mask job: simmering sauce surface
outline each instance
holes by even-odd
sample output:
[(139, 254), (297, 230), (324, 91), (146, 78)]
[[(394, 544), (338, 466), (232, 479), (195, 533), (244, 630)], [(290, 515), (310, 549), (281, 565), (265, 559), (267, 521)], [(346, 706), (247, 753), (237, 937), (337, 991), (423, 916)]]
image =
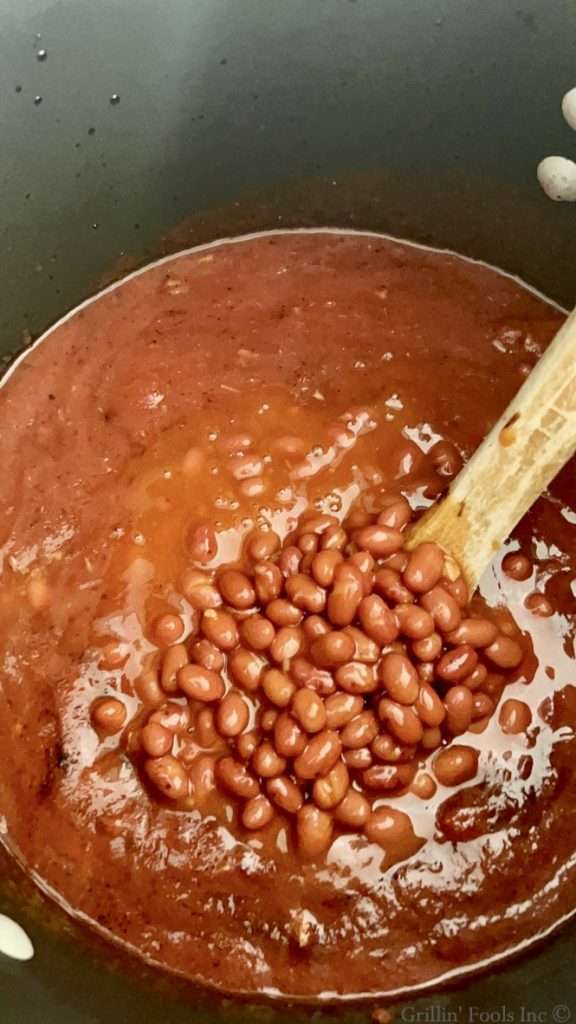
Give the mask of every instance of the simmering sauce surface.
[[(142, 771), (134, 731), (143, 721), (141, 680), (157, 656), (152, 624), (177, 613), (193, 632), (193, 614), (180, 585), (206, 523), (217, 534), (209, 571), (239, 559), (244, 538), (268, 523), (283, 541), (310, 508), (343, 520), (362, 498), (390, 493), (405, 496), (416, 514), (436, 500), (488, 431), (556, 332), (563, 314), (516, 282), (479, 263), (374, 236), (312, 232), (257, 237), (179, 255), (129, 279), (78, 310), (27, 355), (0, 390), (3, 465), (0, 516), (0, 837), (44, 887), (73, 912), (153, 962), (229, 991), (330, 999), (412, 988), (507, 954), (550, 930), (576, 907), (576, 671), (574, 661), (576, 566), (576, 494), (574, 465), (569, 465), (527, 516), (485, 575), (475, 604), (503, 623), (512, 615), (523, 636), (524, 661), (517, 673), (487, 692), (500, 704), (455, 741), (479, 753), (476, 774), (459, 786), (437, 782), (388, 793), (379, 802), (407, 814), (417, 841), (391, 855), (362, 832), (336, 830), (327, 852), (301, 857), (289, 816), (279, 812), (257, 832), (243, 827), (237, 800), (215, 790), (204, 804), (163, 799)], [(122, 730), (112, 733), (94, 726), (94, 707), (110, 696), (123, 704)], [(515, 551), (524, 555), (511, 572), (502, 571), (502, 559)], [(430, 779), (432, 755), (421, 754), (417, 770)]]

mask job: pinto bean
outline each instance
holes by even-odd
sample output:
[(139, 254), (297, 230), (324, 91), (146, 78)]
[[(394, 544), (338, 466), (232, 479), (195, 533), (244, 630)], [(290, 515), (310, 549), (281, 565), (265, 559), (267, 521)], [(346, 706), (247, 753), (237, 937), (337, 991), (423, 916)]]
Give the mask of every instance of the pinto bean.
[(327, 774), (339, 758), (342, 750), (342, 745), (339, 734), (331, 730), (323, 730), (308, 741), (303, 751), (294, 761), (294, 772), (300, 779), (313, 779)]
[(350, 788), (340, 803), (333, 811), (334, 818), (344, 827), (359, 830), (363, 828), (367, 821), (371, 810), (369, 802), (363, 794)]
[(189, 729), (191, 722), (191, 713), (189, 705), (180, 704), (175, 701), (169, 701), (152, 713), (147, 721), (152, 722), (157, 722), (173, 733), (180, 734), (185, 732)]
[(468, 687), (472, 691), (479, 689), (485, 682), (488, 676), (488, 672), (485, 666), (479, 663), (468, 676), (465, 677), (461, 680), (462, 684)]
[(350, 510), (344, 524), (346, 529), (350, 532), (360, 529), (366, 526), (374, 524), (376, 517), (366, 509), (360, 501), (357, 501)]
[(283, 776), (267, 780), (266, 785), (266, 791), (271, 800), (282, 810), (290, 814), (294, 814), (298, 812), (303, 804), (303, 797), (300, 789), (290, 778)]
[(446, 709), (446, 725), (448, 732), (452, 735), (458, 735), (464, 732), (468, 729), (473, 717), (473, 699), (471, 691), (465, 686), (461, 685), (457, 685), (449, 688), (444, 697), (444, 705)]
[(220, 573), (217, 578), (217, 585), (226, 603), (239, 610), (245, 610), (251, 608), (254, 604), (256, 597), (255, 591), (247, 575), (239, 571), (231, 569)]
[(335, 568), (333, 588), (327, 599), (327, 617), (333, 625), (343, 627), (351, 624), (356, 614), (358, 606), (364, 595), (364, 583), (362, 574), (358, 568), (349, 562), (342, 562)]
[(364, 830), (369, 841), (377, 844), (388, 850), (400, 847), (411, 846), (415, 839), (412, 823), (408, 815), (398, 809), (383, 805), (371, 813)]
[(443, 644), (441, 636), (438, 633), (434, 632), (427, 636), (412, 643), (412, 650), (416, 658), (426, 663), (434, 661), (438, 658), (441, 653)]
[(289, 547), (284, 547), (280, 553), (278, 561), (278, 566), (284, 578), (290, 577), (300, 571), (300, 567), (303, 557), (303, 555), (299, 548), (294, 545), (287, 546)]
[(472, 697), (473, 710), (472, 717), (473, 721), (492, 715), (495, 709), (495, 703), (489, 695), (487, 694), (479, 692), (473, 694)]
[(348, 541), (347, 535), (344, 529), (340, 526), (331, 526), (322, 534), (320, 542), (321, 550), (342, 550)]
[(448, 441), (444, 440), (439, 440), (430, 450), (428, 454), (438, 474), (443, 477), (451, 478), (457, 475), (461, 468), (463, 463), (462, 457), (455, 445)]
[(382, 560), (384, 567), (392, 569), (400, 574), (403, 573), (408, 563), (409, 555), (405, 550), (401, 550), (389, 556)]
[(250, 759), (258, 747), (261, 741), (261, 734), (258, 729), (253, 729), (238, 736), (236, 742), (236, 749), (240, 758), (245, 761)]
[(350, 660), (371, 664), (375, 663), (379, 660), (380, 654), (380, 646), (361, 630), (353, 626), (346, 626), (343, 631), (352, 638), (354, 645), (353, 653)]
[(378, 735), (379, 727), (374, 712), (367, 710), (362, 712), (350, 720), (343, 728), (340, 734), (341, 744), (347, 748), (358, 749), (369, 746), (373, 739)]
[(301, 523), (300, 533), (320, 535), (324, 534), (329, 528), (338, 526), (338, 521), (335, 516), (327, 514), (314, 514), (304, 517)]
[(296, 607), (308, 612), (317, 614), (323, 610), (326, 602), (326, 591), (314, 581), (311, 577), (301, 573), (288, 577), (285, 583), (285, 590), (288, 597)]
[(144, 704), (154, 706), (160, 706), (166, 701), (166, 694), (162, 689), (159, 682), (158, 673), (155, 669), (147, 669), (134, 681), (134, 689), (135, 693)]
[(476, 775), (478, 763), (478, 751), (468, 746), (457, 744), (451, 744), (435, 756), (433, 763), (433, 769), (439, 782), (446, 786), (456, 786), (470, 780)]
[(211, 671), (220, 672), (224, 668), (225, 660), (223, 653), (216, 646), (206, 639), (202, 639), (195, 642), (191, 648), (190, 655), (193, 662)]
[(176, 693), (179, 689), (177, 677), (177, 672), (189, 662), (188, 653), (184, 644), (177, 644), (167, 648), (162, 659), (162, 665), (160, 677), (162, 688), (166, 693)]
[(385, 526), (395, 530), (403, 530), (412, 517), (412, 513), (410, 505), (404, 497), (400, 496), (396, 497), (392, 497), (379, 514), (377, 520), (377, 524)]
[(184, 636), (184, 623), (179, 615), (171, 613), (167, 613), (158, 617), (153, 624), (153, 634), (155, 642), (160, 645), (167, 646), (177, 643)]
[(333, 819), (331, 814), (318, 808), (312, 804), (305, 804), (299, 811), (297, 817), (297, 834), (299, 851), (304, 857), (314, 858), (325, 852), (331, 844), (333, 832)]
[(346, 750), (343, 755), (343, 760), (350, 769), (355, 770), (363, 770), (369, 767), (372, 763), (373, 759), (371, 749), (368, 747), (354, 749), (352, 748)]
[(333, 584), (336, 566), (343, 561), (343, 555), (339, 550), (333, 549), (323, 550), (314, 555), (311, 565), (311, 569), (312, 575), (317, 584), (323, 588), (327, 588)]
[(277, 669), (269, 669), (264, 674), (262, 680), (262, 688), (267, 697), (275, 706), (283, 708), (289, 705), (295, 692), (296, 688), (294, 684), (286, 674)]
[(427, 683), (421, 683), (419, 693), (414, 708), (422, 722), (427, 726), (433, 728), (439, 726), (443, 721), (446, 716), (446, 710), (442, 701), (434, 689)]
[(526, 732), (532, 721), (532, 714), (530, 708), (525, 702), (514, 699), (508, 699), (503, 704), (500, 710), (499, 721), (502, 731), (506, 734), (515, 735)]
[(217, 728), (221, 735), (225, 737), (234, 737), (242, 733), (248, 724), (249, 718), (249, 709), (245, 701), (240, 694), (231, 690), (221, 702), (216, 711), (215, 719)]
[(323, 698), (327, 698), (336, 692), (337, 686), (333, 676), (329, 671), (317, 669), (314, 669), (313, 673), (305, 681), (304, 686), (308, 689), (313, 690)]
[(296, 691), (292, 700), (292, 714), (306, 732), (311, 734), (319, 732), (325, 728), (326, 722), (326, 710), (324, 702), (320, 696), (312, 690), (304, 688)]
[(231, 614), (221, 609), (209, 609), (203, 613), (201, 621), (201, 630), (204, 636), (220, 650), (229, 651), (236, 647), (239, 641), (238, 629), (235, 621)]
[(142, 748), (149, 757), (161, 757), (171, 752), (174, 738), (174, 734), (158, 723), (152, 722), (148, 722), (143, 728), (140, 735), (140, 740)]
[(487, 618), (480, 618), (470, 617), (462, 619), (457, 629), (447, 635), (446, 640), (455, 646), (462, 645), (468, 645), (475, 648), (480, 648), (489, 646), (495, 639), (498, 633), (497, 626)]
[(362, 711), (363, 707), (363, 701), (361, 696), (345, 693), (335, 693), (326, 699), (325, 703), (326, 721), (327, 728), (331, 730), (336, 730), (341, 728)]
[(239, 632), (241, 641), (244, 646), (254, 651), (259, 652), (266, 650), (271, 644), (275, 637), (276, 633), (273, 625), (268, 618), (258, 614), (254, 614), (246, 618), (241, 622)]
[(384, 697), (378, 703), (378, 714), (381, 720), (385, 723), (392, 734), (401, 742), (409, 746), (417, 744), (421, 740), (423, 728), (419, 718), (412, 709)]
[(212, 561), (216, 557), (218, 550), (218, 541), (216, 532), (210, 523), (200, 523), (191, 529), (188, 534), (187, 541), (189, 554), (192, 561), (201, 564), (206, 564)]
[(243, 762), (237, 761), (233, 758), (228, 756), (218, 759), (215, 768), (215, 774), (218, 784), (234, 795), (246, 799), (250, 799), (258, 795), (260, 786), (257, 781), (250, 773)]
[(178, 684), (183, 693), (190, 699), (209, 703), (221, 699), (225, 691), (224, 683), (220, 675), (205, 669), (198, 665), (187, 664), (178, 673)]
[(198, 569), (189, 569), (181, 575), (180, 590), (194, 608), (200, 611), (205, 611), (209, 608), (219, 608), (222, 602), (221, 594), (206, 573)]
[(329, 810), (337, 806), (345, 796), (349, 785), (349, 773), (344, 761), (338, 761), (328, 773), (314, 782), (312, 793), (314, 802), (321, 810)]
[(258, 715), (258, 724), (263, 732), (271, 732), (275, 729), (276, 723), (279, 717), (278, 709), (272, 708), (270, 709), (261, 709)]
[(358, 607), (358, 616), (363, 629), (368, 636), (378, 644), (383, 645), (393, 642), (398, 635), (399, 630), (397, 617), (386, 604), (383, 599), (376, 594), (371, 594), (362, 599)]
[(265, 609), (266, 617), (277, 627), (295, 626), (301, 622), (303, 617), (303, 611), (292, 603), (284, 598), (277, 598), (268, 603)]
[(264, 669), (265, 663), (259, 656), (243, 648), (238, 648), (229, 654), (227, 667), (229, 675), (234, 681), (238, 685), (247, 692), (252, 693), (256, 691), (260, 684), (260, 680)]
[(478, 661), (478, 656), (474, 648), (467, 644), (463, 644), (446, 652), (438, 661), (436, 665), (436, 675), (441, 679), (447, 682), (453, 682), (462, 680), (469, 676), (475, 668)]
[(363, 581), (363, 591), (365, 596), (371, 594), (373, 588), (375, 560), (373, 556), (367, 551), (360, 550), (350, 555), (349, 561), (359, 569), (362, 575)]
[(319, 548), (319, 538), (311, 533), (304, 533), (298, 538), (297, 545), (302, 552), (304, 556), (302, 560), (301, 567), (303, 571), (307, 572), (311, 565), (314, 556), (317, 552)]
[(389, 791), (404, 788), (410, 784), (416, 772), (415, 764), (384, 764), (372, 766), (362, 772), (362, 784), (367, 790)]
[(271, 822), (274, 817), (274, 807), (264, 794), (260, 794), (247, 801), (243, 809), (241, 818), (243, 826), (247, 829), (252, 830), (258, 830), (263, 828)]
[(426, 750), (433, 750), (438, 748), (442, 743), (442, 734), (440, 728), (436, 726), (437, 727), (428, 727), (424, 728), (421, 744), (422, 748)]
[(370, 748), (374, 756), (379, 760), (389, 763), (403, 763), (414, 758), (416, 751), (416, 747), (407, 747), (400, 744), (387, 733), (381, 733), (372, 740)]
[(525, 598), (524, 607), (534, 615), (543, 618), (551, 617), (554, 613), (554, 607), (547, 597), (542, 592), (534, 591)]
[(279, 756), (273, 745), (269, 741), (264, 741), (255, 751), (252, 758), (252, 766), (255, 773), (263, 778), (271, 778), (284, 774), (286, 767), (286, 759)]
[(202, 747), (209, 748), (218, 744), (219, 738), (216, 727), (214, 710), (209, 707), (204, 707), (196, 714), (195, 721), (195, 738)]
[(401, 605), (409, 604), (414, 602), (414, 596), (410, 590), (403, 584), (400, 573), (396, 570), (387, 566), (377, 570), (374, 579), (374, 589), (388, 601)]
[(437, 585), (442, 575), (444, 567), (444, 553), (440, 547), (433, 542), (425, 542), (418, 545), (409, 555), (408, 562), (403, 574), (403, 581), (411, 592), (422, 594), (428, 592)]
[(303, 645), (303, 634), (301, 629), (297, 627), (283, 627), (278, 630), (275, 637), (270, 646), (270, 654), (273, 660), (279, 663), (289, 661), (301, 652)]
[(271, 562), (262, 562), (254, 565), (254, 586), (256, 597), (261, 605), (266, 605), (275, 600), (279, 595), (281, 591), (283, 583), (283, 578), (280, 568), (275, 564)]
[(403, 537), (401, 531), (384, 525), (375, 524), (366, 526), (354, 532), (353, 538), (358, 547), (367, 551), (375, 557), (380, 558), (393, 554), (401, 549), (403, 542)]
[(98, 731), (107, 735), (112, 735), (120, 731), (123, 727), (126, 721), (127, 715), (127, 710), (125, 704), (119, 699), (112, 697), (103, 697), (94, 702), (91, 711), (92, 722)]
[(291, 660), (289, 671), (291, 679), (299, 686), (306, 685), (308, 681), (312, 678), (318, 670), (306, 657), (298, 656)]
[(434, 665), (430, 662), (420, 662), (417, 666), (417, 670), (419, 677), (422, 682), (432, 683), (434, 679)]
[(441, 580), (441, 585), (454, 599), (461, 610), (465, 609), (469, 602), (468, 588), (464, 579), (460, 574), (456, 579), (451, 580), (444, 576)]
[(210, 755), (202, 755), (194, 758), (189, 769), (189, 789), (194, 798), (194, 801), (197, 805), (203, 803), (216, 786), (215, 773), (215, 758)]
[(378, 681), (373, 666), (358, 662), (350, 662), (338, 668), (335, 674), (335, 679), (338, 686), (343, 690), (351, 694), (365, 694), (373, 691), (378, 688)]
[(186, 770), (178, 760), (170, 753), (163, 756), (151, 758), (144, 763), (144, 770), (149, 780), (160, 792), (166, 798), (172, 800), (182, 799), (188, 794), (189, 780)]
[(317, 639), (311, 644), (310, 652), (312, 659), (317, 666), (323, 668), (333, 667), (350, 661), (354, 653), (355, 645), (353, 638), (343, 631), (330, 631)]
[(511, 669), (518, 667), (523, 658), (523, 650), (519, 643), (513, 639), (502, 634), (499, 634), (491, 645), (485, 648), (485, 655), (496, 665), (500, 668)]
[(255, 562), (265, 562), (280, 549), (280, 537), (272, 530), (266, 530), (260, 529), (253, 532), (247, 540), (245, 550), (249, 558)]
[(502, 559), (502, 569), (508, 577), (516, 581), (526, 581), (531, 577), (533, 570), (532, 564), (529, 558), (520, 552), (510, 552)]
[(430, 799), (435, 794), (437, 787), (431, 775), (426, 772), (419, 772), (415, 777), (410, 786), (410, 791), (421, 799), (426, 800)]
[(416, 701), (420, 689), (418, 674), (412, 663), (405, 655), (395, 653), (385, 654), (379, 666), (379, 677), (391, 698), (401, 704), (411, 705)]
[(431, 615), (437, 628), (443, 633), (450, 633), (459, 626), (461, 618), (460, 608), (454, 598), (444, 586), (436, 586), (423, 594), (420, 600), (422, 605)]
[(278, 716), (274, 725), (274, 743), (276, 750), (281, 757), (296, 757), (300, 755), (306, 746), (307, 736), (299, 724), (293, 716), (287, 712), (282, 712)]
[(433, 634), (434, 630), (434, 621), (432, 616), (429, 612), (415, 604), (398, 604), (394, 609), (394, 615), (399, 626), (399, 630), (402, 635), (414, 640), (421, 640)]

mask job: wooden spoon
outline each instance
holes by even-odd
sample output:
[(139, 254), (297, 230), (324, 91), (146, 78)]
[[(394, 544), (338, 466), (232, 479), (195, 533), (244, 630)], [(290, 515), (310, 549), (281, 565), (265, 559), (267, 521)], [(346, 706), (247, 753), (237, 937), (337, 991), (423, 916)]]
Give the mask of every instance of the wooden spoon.
[(493, 428), (451, 485), (447, 495), (416, 523), (406, 541), (411, 549), (423, 541), (435, 541), (457, 560), (471, 592), (475, 589), (482, 574), (513, 528), (576, 450), (576, 309), (567, 318), (543, 356)]

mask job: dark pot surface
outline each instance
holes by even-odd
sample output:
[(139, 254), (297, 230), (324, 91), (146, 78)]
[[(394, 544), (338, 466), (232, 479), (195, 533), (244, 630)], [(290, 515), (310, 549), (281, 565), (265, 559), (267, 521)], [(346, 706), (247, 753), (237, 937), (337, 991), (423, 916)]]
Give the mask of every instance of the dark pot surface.
[[(534, 171), (540, 158), (556, 152), (570, 157), (573, 137), (560, 116), (560, 98), (575, 82), (576, 11), (570, 1), (451, 0), (195, 0), (153, 4), (148, 0), (19, 0), (0, 0), (0, 181), (0, 246), (4, 284), (0, 321), (0, 351), (4, 359), (105, 282), (158, 255), (216, 237), (275, 227), (333, 225), (380, 230), (460, 250), (515, 272), (563, 303), (573, 303), (576, 242), (573, 208), (550, 203), (539, 190)], [(13, 914), (29, 929), (37, 954), (27, 965), (0, 958), (0, 1016), (8, 1024), (72, 1024), (238, 1021), (300, 1021), (325, 1018), (306, 1008), (253, 1007), (222, 1001), (118, 958), (90, 940), (38, 895), (8, 863), (0, 864), (0, 911)], [(576, 1012), (576, 982), (572, 968), (575, 926), (570, 926), (538, 952), (457, 992), (427, 995), (399, 1010), (400, 1019), (428, 1024), (566, 1024)], [(351, 1023), (367, 1020), (367, 1010), (346, 1009), (335, 1016)]]

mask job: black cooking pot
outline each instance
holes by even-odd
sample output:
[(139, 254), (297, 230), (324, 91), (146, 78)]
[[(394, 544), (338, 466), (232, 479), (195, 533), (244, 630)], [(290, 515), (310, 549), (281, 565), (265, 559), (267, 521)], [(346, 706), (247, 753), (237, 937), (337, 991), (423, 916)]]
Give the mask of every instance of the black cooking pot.
[[(560, 96), (575, 83), (576, 7), (568, 0), (363, 0), (92, 0), (0, 0), (0, 228), (3, 290), (0, 317), (1, 351), (6, 360), (59, 316), (110, 279), (165, 252), (224, 235), (275, 227), (323, 225), (365, 227), (453, 248), (510, 269), (563, 303), (572, 304), (576, 240), (573, 208), (553, 205), (538, 189), (536, 163), (548, 153), (569, 153), (574, 140), (559, 113)], [(306, 1008), (251, 1007), (216, 1000), (175, 979), (162, 978), (98, 945), (42, 898), (7, 859), (1, 864), (0, 910), (20, 919), (34, 940), (36, 957), (24, 965), (0, 957), (0, 1020), (9, 1024), (130, 1024), (260, 1020), (297, 1023), (312, 1017)], [(436, 1024), (566, 1024), (576, 1012), (573, 926), (528, 959), (449, 994), (429, 995), (398, 1010), (402, 1020)], [(338, 1010), (341, 1021), (365, 1021), (366, 1010)]]

